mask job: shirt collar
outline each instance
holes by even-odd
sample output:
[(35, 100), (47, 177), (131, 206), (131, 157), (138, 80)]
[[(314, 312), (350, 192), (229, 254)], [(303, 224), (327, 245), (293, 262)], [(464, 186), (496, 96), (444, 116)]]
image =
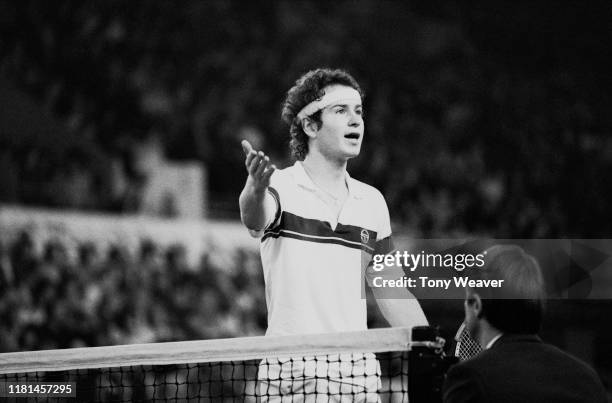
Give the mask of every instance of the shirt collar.
[[(307, 173), (301, 161), (296, 161), (294, 165), (295, 170), (294, 177), (295, 180), (298, 185), (312, 191), (318, 191), (319, 189), (314, 183), (310, 177)], [(345, 181), (346, 181), (349, 193), (349, 197), (359, 199), (363, 198), (363, 194), (360, 191), (357, 185), (356, 180), (351, 177), (347, 171), (345, 171)]]
[(504, 333), (498, 333), (494, 338), (489, 341), (485, 347), (485, 350), (491, 348), (503, 334)]

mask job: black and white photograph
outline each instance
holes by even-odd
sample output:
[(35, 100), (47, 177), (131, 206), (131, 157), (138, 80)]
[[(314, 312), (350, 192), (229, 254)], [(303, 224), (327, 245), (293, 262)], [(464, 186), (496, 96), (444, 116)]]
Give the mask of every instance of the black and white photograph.
[(268, 1), (212, 0), (84, 1), (0, 0), (0, 399), (12, 402), (158, 402), (604, 403), (612, 401), (612, 5), (607, 1), (530, 1), (272, 0)]

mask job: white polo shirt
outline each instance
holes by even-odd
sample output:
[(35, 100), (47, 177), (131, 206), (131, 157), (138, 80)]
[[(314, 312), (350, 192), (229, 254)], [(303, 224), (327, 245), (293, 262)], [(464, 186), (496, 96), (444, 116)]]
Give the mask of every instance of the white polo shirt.
[(370, 262), (373, 253), (388, 253), (392, 250), (390, 221), (386, 202), (379, 191), (346, 175), (349, 194), (336, 222), (333, 211), (325, 201), (325, 194), (312, 181), (305, 171), (301, 162), (297, 162), (291, 167), (277, 171), (272, 175), (269, 190), (277, 202), (277, 210), (274, 222), (264, 231), (260, 247), (264, 273), (268, 319), (267, 335), (303, 334), (363, 330), (367, 328), (366, 301), (361, 274)]

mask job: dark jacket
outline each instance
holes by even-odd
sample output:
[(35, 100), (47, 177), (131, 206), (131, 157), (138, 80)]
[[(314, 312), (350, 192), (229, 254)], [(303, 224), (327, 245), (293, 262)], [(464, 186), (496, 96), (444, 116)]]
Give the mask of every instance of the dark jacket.
[(544, 343), (536, 335), (504, 335), (493, 346), (471, 359), (453, 366), (449, 371), (444, 385), (443, 396), (445, 403), (478, 402), (503, 403), (507, 402), (534, 403), (606, 403), (607, 399), (605, 390), (596, 372), (586, 364), (555, 347)]

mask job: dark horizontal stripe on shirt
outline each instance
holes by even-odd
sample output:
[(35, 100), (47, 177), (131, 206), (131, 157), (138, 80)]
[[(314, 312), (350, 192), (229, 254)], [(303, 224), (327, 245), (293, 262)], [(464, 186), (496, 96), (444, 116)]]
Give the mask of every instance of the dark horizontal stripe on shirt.
[[(333, 243), (357, 249), (362, 249), (370, 253), (386, 253), (383, 249), (391, 250), (389, 237), (376, 243), (377, 232), (372, 230), (365, 229), (361, 227), (339, 223), (334, 231), (328, 222), (315, 219), (306, 218), (284, 211), (281, 214), (280, 222), (275, 227), (265, 231), (262, 242), (269, 238), (287, 237), (310, 242), (327, 243)], [(367, 230), (368, 242), (362, 242), (362, 231)], [(380, 249), (382, 252), (375, 252)]]
[(362, 244), (357, 244), (349, 242), (339, 238), (321, 237), (314, 238), (310, 236), (306, 236), (298, 233), (290, 232), (284, 230), (280, 230), (277, 232), (269, 232), (262, 238), (262, 242), (263, 241), (269, 238), (277, 238), (282, 237), (295, 239), (308, 242), (327, 244), (334, 244), (344, 246), (350, 248), (359, 250), (363, 249), (372, 254), (372, 248)]

